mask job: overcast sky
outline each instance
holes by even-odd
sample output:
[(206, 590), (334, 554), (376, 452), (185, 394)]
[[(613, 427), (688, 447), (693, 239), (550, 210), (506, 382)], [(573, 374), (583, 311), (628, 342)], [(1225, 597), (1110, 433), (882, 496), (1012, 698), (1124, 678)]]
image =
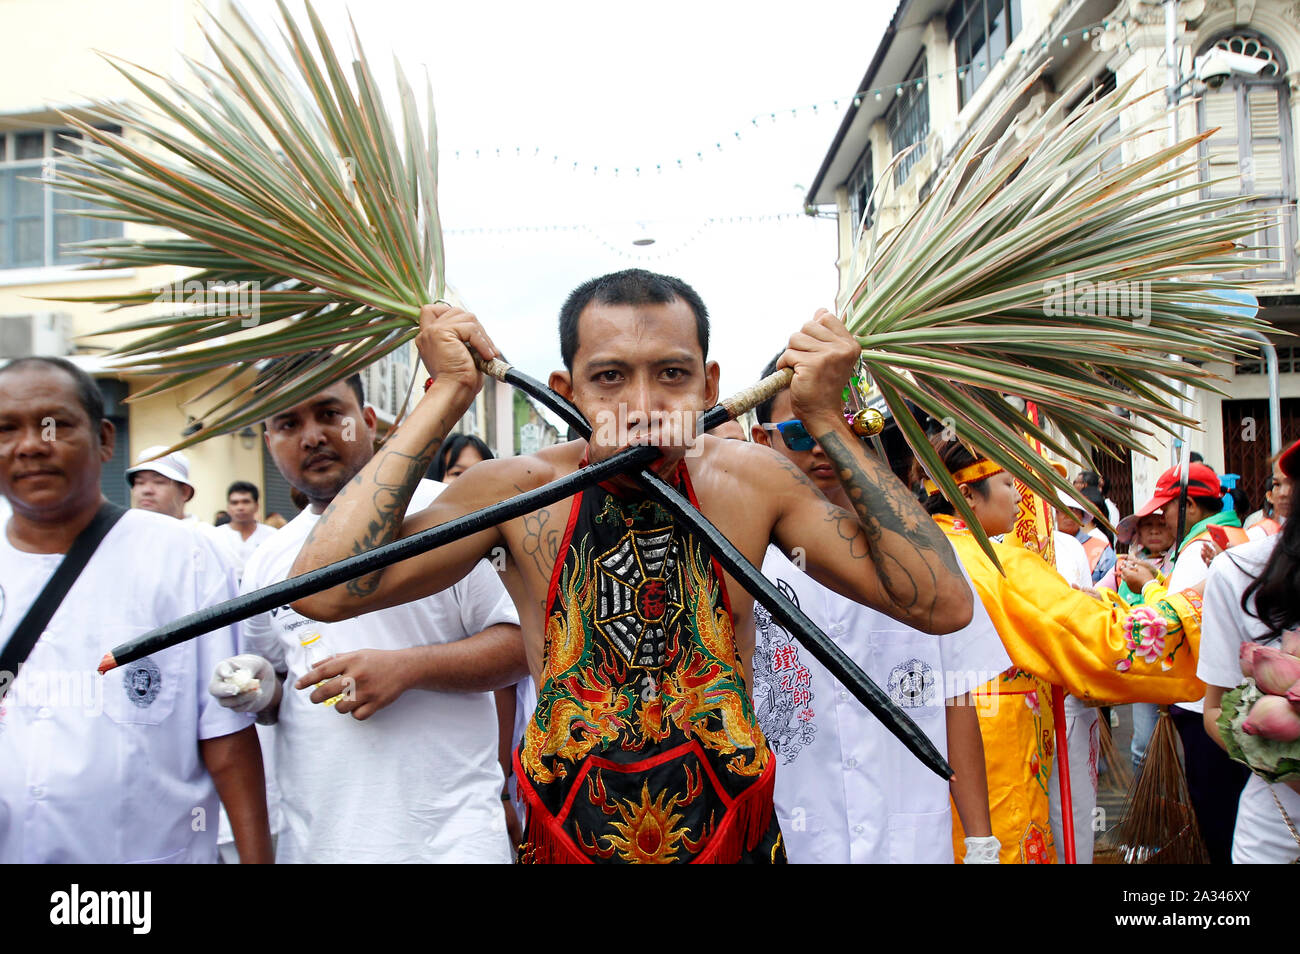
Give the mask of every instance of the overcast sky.
[[(893, 0), (789, 2), (559, 2), (555, 3), (370, 0), (350, 7), (373, 67), (386, 75), (394, 51), (413, 83), (422, 85), (425, 66), (432, 76), (442, 156), (439, 199), (447, 247), (447, 276), (514, 364), (540, 378), (561, 365), (555, 324), (559, 306), (571, 288), (599, 274), (634, 265), (678, 276), (699, 290), (713, 317), (711, 356), (722, 364), (722, 391), (728, 395), (756, 379), (763, 365), (818, 307), (834, 307), (836, 242), (833, 220), (801, 216), (803, 199), (892, 12)], [(316, 7), (331, 23), (343, 23), (343, 2), (317, 0)], [(243, 0), (260, 20), (274, 11), (269, 1)], [(787, 218), (763, 222), (709, 221), (777, 215)], [(509, 232), (500, 230), (558, 226), (568, 230)], [(631, 245), (638, 236), (656, 240), (647, 248)]]

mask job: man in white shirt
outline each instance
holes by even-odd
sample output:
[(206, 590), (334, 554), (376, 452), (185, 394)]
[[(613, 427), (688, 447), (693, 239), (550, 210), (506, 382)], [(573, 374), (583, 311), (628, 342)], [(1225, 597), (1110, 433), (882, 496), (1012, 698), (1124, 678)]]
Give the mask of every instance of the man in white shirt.
[[(280, 862), (510, 862), (512, 855), (500, 803), (504, 777), (497, 759), (497, 723), (491, 690), (514, 684), (527, 673), (516, 610), (491, 565), (482, 560), (469, 576), (445, 592), (335, 623), (314, 622), (286, 606), (245, 622), (247, 654), (222, 662), (210, 690), (227, 704), (278, 719), (276, 760), (284, 824), (276, 851)], [(283, 580), (328, 503), (374, 455), (375, 413), (363, 401), (359, 377), (352, 376), (266, 421), (266, 447), (287, 480), (307, 496), (311, 505), (252, 554), (240, 588), (248, 592)], [(426, 479), (417, 486), (411, 504), (422, 509), (445, 486)], [(238, 668), (252, 672), (261, 685), (242, 692), (231, 676)]]
[(185, 521), (197, 523), (197, 518), (186, 518), (185, 505), (194, 497), (195, 489), (189, 478), (188, 457), (181, 450), (165, 455), (166, 445), (156, 445), (145, 449), (137, 456), (137, 463), (126, 471), (125, 475), (130, 491), (132, 508), (151, 511)]
[[(777, 761), (775, 803), (790, 863), (954, 863), (950, 787), (930, 772), (756, 602), (754, 608), (755, 648), (752, 676), (755, 712)], [(771, 545), (761, 568), (768, 578), (826, 633), (909, 715), (951, 763), (958, 776), (951, 792), (967, 832), (967, 863), (997, 863), (998, 843), (989, 824), (987, 786), (977, 712), (969, 694), (1012, 665), (981, 601), (975, 600), (970, 625), (944, 637), (924, 634), (828, 589), (810, 577)], [(806, 435), (795, 436), (791, 397), (785, 391), (756, 408), (759, 423), (751, 429), (753, 440), (776, 449), (832, 503), (847, 508), (848, 500), (825, 453)]]
[[(237, 591), (239, 575), (235, 554), (214, 528), (185, 513), (185, 506), (194, 495), (195, 489), (190, 479), (188, 458), (181, 450), (167, 454), (165, 444), (148, 447), (137, 456), (137, 464), (127, 470), (125, 476), (130, 489), (132, 507), (157, 513), (180, 520), (210, 543), (231, 581), (231, 597)], [(256, 729), (259, 738), (267, 784), (267, 806), (273, 840), (280, 828), (278, 791), (274, 781), (274, 726), (258, 725)], [(222, 863), (238, 863), (239, 859), (227, 811), (223, 805), (219, 814), (218, 853)], [(233, 628), (238, 643), (241, 628), (236, 624)]]
[(227, 511), (231, 518), (230, 523), (214, 528), (214, 536), (231, 552), (238, 572), (241, 572), (256, 548), (275, 532), (274, 528), (258, 522), (259, 491), (255, 484), (245, 481), (236, 481), (229, 486), (227, 494)]
[[(247, 861), (271, 860), (259, 745), (249, 717), (217, 706), (205, 691), (210, 668), (235, 647), (233, 634), (226, 628), (98, 675), (96, 665), (107, 649), (227, 597), (230, 583), (211, 550), (176, 520), (132, 509), (112, 527), (62, 601), (9, 689), (0, 713), (0, 863), (211, 862), (216, 857), (218, 791), (230, 810), (241, 853)], [(101, 467), (112, 455), (114, 434), (93, 379), (63, 359), (21, 359), (0, 370), (0, 490), (13, 508), (0, 542), (0, 643), (7, 642), (75, 540), (104, 503), (100, 488)]]

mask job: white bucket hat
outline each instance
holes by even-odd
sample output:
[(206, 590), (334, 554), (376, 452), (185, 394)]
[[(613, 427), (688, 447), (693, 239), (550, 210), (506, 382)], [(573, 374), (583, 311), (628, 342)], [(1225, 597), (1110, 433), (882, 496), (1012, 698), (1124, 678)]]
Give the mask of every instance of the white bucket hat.
[(190, 487), (192, 491), (196, 489), (189, 478), (189, 466), (187, 456), (179, 450), (159, 457), (167, 449), (165, 445), (156, 445), (145, 449), (138, 455), (136, 465), (128, 469), (125, 474), (128, 485), (132, 484), (132, 479), (135, 474), (142, 471), (152, 471)]

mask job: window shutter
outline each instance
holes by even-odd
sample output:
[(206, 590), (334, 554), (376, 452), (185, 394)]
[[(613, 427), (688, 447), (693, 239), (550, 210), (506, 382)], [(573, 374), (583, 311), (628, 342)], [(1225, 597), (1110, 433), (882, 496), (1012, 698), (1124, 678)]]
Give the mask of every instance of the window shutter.
[[(1212, 180), (1230, 176), (1236, 176), (1240, 174), (1237, 128), (1237, 90), (1230, 83), (1217, 90), (1206, 90), (1203, 99), (1206, 129), (1220, 128), (1206, 142), (1207, 167), (1206, 178)], [(1241, 191), (1239, 182), (1230, 180), (1212, 184), (1208, 191), (1211, 196), (1225, 196), (1237, 194)]]
[(1277, 87), (1270, 86), (1254, 86), (1247, 89), (1246, 98), (1250, 129), (1250, 145), (1251, 167), (1253, 182), (1245, 183), (1247, 189), (1255, 194), (1281, 197), (1285, 190), (1284, 170), (1283, 165), (1284, 159), (1279, 98)]

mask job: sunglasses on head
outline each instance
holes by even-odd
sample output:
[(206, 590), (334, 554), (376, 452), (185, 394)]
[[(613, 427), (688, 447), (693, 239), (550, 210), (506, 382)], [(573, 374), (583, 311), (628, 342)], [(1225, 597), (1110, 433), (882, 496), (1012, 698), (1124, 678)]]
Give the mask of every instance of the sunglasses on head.
[(764, 430), (779, 432), (783, 441), (789, 450), (799, 452), (810, 451), (816, 446), (816, 442), (799, 419), (794, 419), (785, 422), (763, 424)]

